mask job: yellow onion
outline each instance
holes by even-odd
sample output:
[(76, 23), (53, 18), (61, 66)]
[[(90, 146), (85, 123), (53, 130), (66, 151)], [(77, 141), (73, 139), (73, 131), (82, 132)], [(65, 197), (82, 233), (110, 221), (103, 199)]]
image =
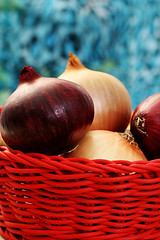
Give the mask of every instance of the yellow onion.
[(66, 157), (78, 157), (85, 158), (93, 160), (94, 159), (118, 160), (138, 161), (141, 160), (147, 161), (147, 159), (141, 150), (138, 146), (138, 145), (134, 140), (133, 136), (130, 131), (127, 131), (123, 133), (114, 132), (106, 130), (92, 130), (87, 133), (79, 143), (78, 145), (72, 152), (68, 153)]
[(77, 56), (70, 52), (68, 62), (65, 70), (59, 77), (59, 78), (71, 81), (76, 83), (80, 85), (86, 89), (92, 98), (94, 103), (94, 108), (95, 112), (94, 119), (90, 128), (90, 130), (104, 130), (119, 131), (123, 132), (126, 128), (129, 122), (132, 110), (132, 106), (130, 97), (128, 92), (126, 88), (121, 81), (120, 81), (115, 77), (107, 73), (96, 71), (91, 70), (85, 67), (82, 63), (77, 57)]
[(7, 146), (7, 145), (4, 141), (1, 135), (1, 132), (0, 135), (0, 146)]

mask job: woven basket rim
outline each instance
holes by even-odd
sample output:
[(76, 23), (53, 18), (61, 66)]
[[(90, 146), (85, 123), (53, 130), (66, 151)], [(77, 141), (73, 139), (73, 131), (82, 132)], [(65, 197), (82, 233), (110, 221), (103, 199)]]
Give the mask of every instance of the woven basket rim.
[(39, 235), (43, 235), (42, 239), (48, 240), (55, 239), (66, 239), (70, 240), (75, 239), (113, 239), (121, 240), (122, 238), (139, 240), (146, 236), (151, 237), (155, 240), (159, 240), (159, 229), (160, 193), (160, 159), (156, 159), (151, 161), (142, 161), (132, 162), (124, 160), (120, 160), (111, 161), (104, 159), (98, 159), (92, 160), (81, 158), (66, 158), (59, 156), (48, 156), (37, 153), (23, 153), (17, 150), (12, 150), (7, 147), (0, 147), (0, 232), (7, 240), (16, 239), (16, 236), (20, 236), (18, 239), (26, 240), (31, 239), (41, 239)]
[(138, 173), (151, 172), (155, 171), (160, 172), (160, 159), (156, 159), (148, 161), (139, 160), (139, 161), (118, 160), (96, 159), (91, 160), (89, 159), (77, 157), (67, 158), (65, 158), (61, 156), (54, 156), (56, 155), (48, 156), (41, 153), (23, 153), (22, 151), (18, 150), (13, 150), (8, 147), (4, 146), (3, 146), (1, 147), (0, 148), (0, 153), (1, 165), (3, 165), (3, 163), (2, 159), (8, 161), (15, 162), (18, 164), (22, 164), (27, 165), (27, 168), (32, 168), (39, 167), (43, 168), (56, 170), (60, 168), (63, 170), (67, 170), (75, 172), (89, 171), (94, 172), (115, 171), (120, 173), (125, 171), (126, 172), (134, 172)]

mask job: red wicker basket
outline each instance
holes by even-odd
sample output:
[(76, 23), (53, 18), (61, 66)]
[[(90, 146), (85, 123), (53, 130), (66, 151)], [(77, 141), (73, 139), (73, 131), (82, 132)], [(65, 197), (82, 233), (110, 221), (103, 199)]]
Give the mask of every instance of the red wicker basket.
[(90, 160), (78, 158), (65, 158), (57, 156), (53, 156), (49, 157), (42, 154), (25, 154), (19, 151), (12, 151), (5, 147), (0, 147), (0, 234), (7, 240), (65, 240), (116, 240), (138, 240), (142, 239), (151, 240), (160, 240), (160, 159), (154, 160), (147, 162), (112, 161), (104, 160)]

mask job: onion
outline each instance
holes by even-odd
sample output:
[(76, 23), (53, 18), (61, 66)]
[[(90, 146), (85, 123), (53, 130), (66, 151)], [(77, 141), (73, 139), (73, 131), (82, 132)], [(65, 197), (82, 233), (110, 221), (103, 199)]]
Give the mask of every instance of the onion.
[(0, 133), (0, 146), (7, 146), (7, 145), (4, 141)]
[(94, 114), (94, 106), (91, 98), (87, 91), (77, 84), (62, 79), (41, 77), (34, 69), (29, 66), (25, 66), (21, 71), (20, 76), (20, 82), (18, 87), (10, 96), (2, 108), (0, 122), (0, 126), (2, 137), (9, 147), (20, 150), (24, 152), (38, 152), (46, 154), (59, 154), (75, 147), (88, 130), (93, 120)]
[(131, 121), (131, 131), (143, 152), (149, 160), (160, 158), (160, 92), (152, 95), (145, 99), (138, 105), (133, 113), (133, 115)]
[(147, 159), (133, 138), (130, 131), (126, 131), (125, 133), (111, 132), (113, 131), (103, 130), (93, 130), (86, 133), (86, 134), (75, 149), (65, 156), (68, 157), (78, 157), (90, 159), (97, 159), (118, 160), (122, 160), (135, 161), (142, 160), (147, 161)]
[[(1, 133), (0, 134), (0, 146), (7, 146), (7, 145), (2, 138)], [(0, 113), (1, 115), (2, 107), (4, 106), (0, 106)]]
[(76, 83), (80, 85), (86, 89), (93, 99), (95, 112), (94, 119), (92, 124), (90, 130), (104, 130), (121, 131), (123, 132), (126, 128), (129, 122), (132, 110), (131, 101), (128, 91), (125, 87), (118, 79), (111, 75), (103, 72), (95, 71), (86, 68), (76, 56), (71, 52), (70, 52), (67, 66), (64, 72), (58, 77), (60, 78), (68, 80)]

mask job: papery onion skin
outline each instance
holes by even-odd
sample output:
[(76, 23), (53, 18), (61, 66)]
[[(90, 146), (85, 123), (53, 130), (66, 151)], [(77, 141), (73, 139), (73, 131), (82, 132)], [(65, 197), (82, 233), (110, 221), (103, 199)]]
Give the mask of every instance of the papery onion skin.
[(6, 146), (9, 147), (7, 145), (2, 138), (1, 133), (0, 136), (0, 146)]
[(10, 96), (4, 105), (1, 113), (0, 126), (2, 137), (9, 147), (20, 150), (24, 152), (36, 152), (43, 153), (48, 155), (53, 154), (59, 154), (75, 147), (87, 131), (92, 123), (94, 115), (94, 109), (93, 102), (87, 91), (78, 85), (62, 79), (41, 77), (34, 69), (29, 66), (25, 66), (21, 71), (20, 76), (20, 82), (17, 88)]
[(133, 115), (131, 121), (131, 131), (139, 145), (142, 150), (148, 159), (151, 160), (158, 158), (160, 158), (160, 92), (152, 95), (143, 100), (136, 108), (133, 113)]
[(105, 130), (92, 130), (86, 133), (86, 134), (75, 149), (65, 156), (69, 158), (75, 157), (79, 157), (89, 159), (91, 160), (96, 159), (117, 160), (125, 160), (133, 162), (134, 161), (147, 161), (147, 159), (137, 144), (132, 138), (132, 136), (130, 137), (129, 133), (121, 133)]
[(77, 56), (70, 52), (68, 61), (67, 66), (65, 70), (59, 77), (60, 78), (68, 80), (76, 83), (80, 85), (85, 88), (93, 99), (95, 112), (93, 122), (89, 130), (105, 130), (118, 131), (123, 132), (128, 125), (130, 118), (132, 110), (132, 106), (130, 96), (125, 86), (115, 77), (107, 73), (96, 71), (91, 70), (85, 67), (82, 63), (77, 57)]

